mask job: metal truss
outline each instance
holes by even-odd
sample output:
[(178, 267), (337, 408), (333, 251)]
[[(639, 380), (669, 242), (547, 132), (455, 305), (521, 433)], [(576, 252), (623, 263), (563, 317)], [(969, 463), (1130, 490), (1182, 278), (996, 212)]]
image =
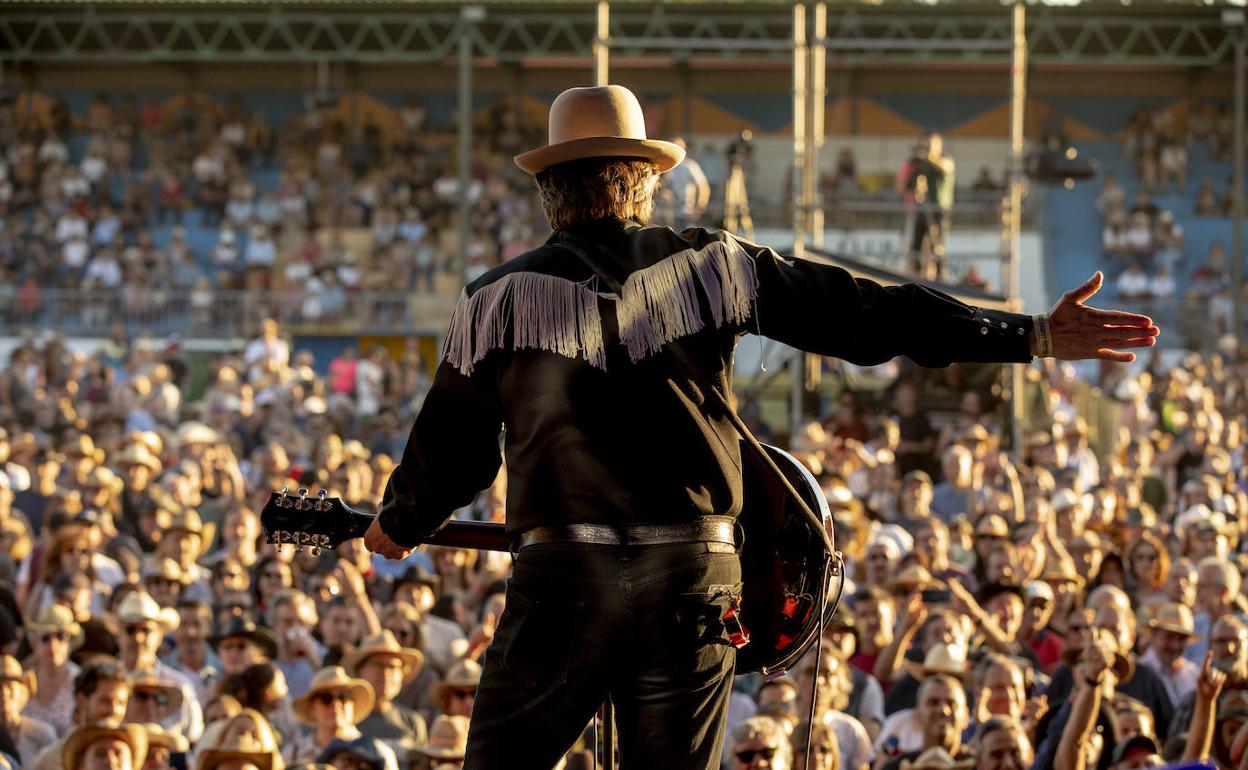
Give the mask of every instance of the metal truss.
[[(595, 31), (593, 5), (587, 4), (562, 8), (488, 7), (482, 20), (466, 19), (459, 8), (409, 7), (401, 11), (365, 4), (312, 10), (298, 5), (210, 8), (189, 4), (174, 10), (101, 4), (74, 6), (11, 5), (0, 16), (0, 60), (8, 62), (305, 62), (319, 60), (420, 63), (440, 62), (455, 56), (461, 36), (472, 38), (474, 55), (505, 61), (590, 57)], [(1227, 60), (1234, 44), (1215, 7), (1157, 11), (1129, 8), (1121, 12), (1035, 7), (1030, 14), (1027, 34), (1032, 62), (1092, 65), (1140, 64), (1174, 66), (1211, 66)], [(1008, 62), (1009, 10), (896, 7), (833, 7), (829, 9), (827, 44), (830, 63)], [(788, 62), (792, 55), (791, 12), (774, 4), (720, 6), (655, 4), (643, 9), (628, 4), (611, 12), (612, 58)]]

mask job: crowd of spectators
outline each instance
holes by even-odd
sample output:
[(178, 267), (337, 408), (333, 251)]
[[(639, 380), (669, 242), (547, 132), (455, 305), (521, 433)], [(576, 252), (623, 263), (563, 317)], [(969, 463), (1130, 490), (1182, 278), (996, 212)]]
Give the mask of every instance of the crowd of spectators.
[[(236, 95), (220, 103), (192, 95), (160, 105), (150, 100), (98, 95), (84, 115), (75, 115), (59, 100), (45, 113), (30, 115), (9, 102), (0, 111), (0, 285), (25, 289), (24, 301), (37, 300), (40, 289), (89, 290), (113, 294), (128, 310), (139, 312), (167, 303), (176, 292), (200, 294), (197, 305), (210, 305), (215, 292), (283, 288), (297, 292), (296, 302), (315, 317), (334, 314), (356, 290), (402, 286), (430, 292), (441, 274), (454, 271), (453, 284), (460, 279), (458, 218), (459, 182), (452, 135), (413, 100), (398, 110), (400, 124), (385, 130), (367, 115), (353, 123), (338, 102), (316, 101), (281, 125), (273, 125), (262, 111), (248, 109)], [(500, 103), (478, 131), (468, 195), (472, 206), (466, 272), (473, 276), (545, 238), (546, 231), (530, 180), (509, 162), (512, 154), (532, 144), (535, 134), (506, 103)], [(208, 241), (188, 237), (188, 228), (213, 230)], [(154, 231), (171, 228), (169, 238), (153, 238)], [(86, 143), (80, 151), (69, 151), (74, 140)], [(361, 238), (342, 238), (355, 230)]]
[[(326, 762), (341, 770), (399, 770), (459, 766), (482, 657), (501, 615), (510, 554), (424, 546), (403, 564), (376, 559), (355, 539), (322, 554), (263, 543), (258, 513), (272, 490), (304, 486), (368, 507), (377, 502), (427, 388), (429, 371), (412, 346), (402, 353), (346, 350), (323, 368), (270, 321), (243, 349), (211, 361), (202, 395), (190, 398), (188, 363), (177, 350), (118, 333), (91, 356), (72, 351), (55, 335), (25, 340), (0, 371), (0, 648), (0, 762), (46, 770), (215, 769), (235, 761), (266, 769)], [(906, 366), (886, 396), (843, 391), (832, 414), (799, 430), (789, 446), (822, 482), (851, 578), (822, 649), (774, 682), (741, 675), (734, 687), (725, 768), (802, 767), (812, 682), (819, 681), (809, 767), (888, 770), (1137, 768), (1184, 755), (1238, 768), (1248, 736), (1248, 635), (1242, 586), (1248, 481), (1243, 460), (1248, 363), (1235, 357), (1190, 355), (1179, 364), (1106, 370), (1098, 420), (1080, 417), (1080, 381), (1068, 366), (1034, 366), (1028, 371), (1039, 399), (1020, 461), (1001, 451), (1004, 431), (989, 388), (962, 387), (959, 411), (932, 419), (921, 380)], [(504, 476), (457, 516), (502, 521), (506, 497)], [(591, 730), (568, 758), (568, 767), (586, 767), (594, 744)]]

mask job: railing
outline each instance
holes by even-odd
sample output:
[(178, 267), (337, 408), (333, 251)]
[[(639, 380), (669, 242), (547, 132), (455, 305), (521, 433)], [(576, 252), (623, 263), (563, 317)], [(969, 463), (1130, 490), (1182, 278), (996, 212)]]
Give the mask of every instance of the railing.
[(361, 292), (334, 294), (310, 294), (299, 290), (202, 292), (173, 290), (155, 290), (143, 293), (104, 291), (44, 290), (37, 292), (25, 291), (0, 297), (0, 334), (15, 335), (52, 329), (68, 336), (103, 337), (117, 324), (122, 324), (132, 333), (145, 330), (160, 337), (176, 333), (186, 337), (238, 338), (252, 335), (265, 317), (273, 317), (295, 333), (384, 333), (439, 334), (444, 329), (456, 299), (456, 294), (420, 294), (408, 292)]

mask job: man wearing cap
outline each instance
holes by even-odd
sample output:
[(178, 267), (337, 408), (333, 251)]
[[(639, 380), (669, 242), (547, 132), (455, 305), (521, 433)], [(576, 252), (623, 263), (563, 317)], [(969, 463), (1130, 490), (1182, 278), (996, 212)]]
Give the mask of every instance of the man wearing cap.
[[(835, 267), (791, 259), (723, 232), (646, 226), (659, 176), (683, 160), (679, 146), (646, 138), (641, 104), (625, 87), (573, 88), (557, 97), (550, 111), (550, 144), (515, 158), (534, 177), (553, 234), (545, 244), (484, 274), (465, 288), (453, 313), (439, 368), (399, 465), (389, 480), (378, 520), (365, 537), (371, 551), (402, 559), (498, 475), (502, 426), (508, 473), (507, 528), (520, 553), (472, 719), (468, 768), (518, 767), (513, 746), (528, 745), (522, 766), (553, 766), (608, 694), (616, 703), (622, 755), (639, 766), (712, 767), (718, 762), (736, 653), (726, 629), (696, 629), (741, 581), (730, 520), (742, 508), (741, 459), (737, 431), (662, 353), (677, 340), (694, 364), (727, 392), (736, 338), (748, 330), (812, 352), (870, 365), (904, 354), (921, 364), (942, 367), (957, 360), (1028, 362), (1035, 354), (1130, 361), (1135, 356), (1111, 348), (1152, 346), (1156, 331), (1147, 317), (1094, 310), (1083, 305), (1101, 286), (1101, 274), (1065, 296), (1047, 316), (1029, 317), (974, 308), (918, 285), (885, 288)], [(706, 596), (700, 607), (678, 606), (690, 597)]]
[(1171, 603), (1162, 605), (1157, 609), (1149, 623), (1152, 633), (1147, 652), (1140, 659), (1140, 663), (1153, 669), (1160, 677), (1172, 702), (1178, 704), (1196, 688), (1199, 671), (1195, 664), (1183, 657), (1185, 650), (1196, 638), (1191, 610), (1183, 605)]

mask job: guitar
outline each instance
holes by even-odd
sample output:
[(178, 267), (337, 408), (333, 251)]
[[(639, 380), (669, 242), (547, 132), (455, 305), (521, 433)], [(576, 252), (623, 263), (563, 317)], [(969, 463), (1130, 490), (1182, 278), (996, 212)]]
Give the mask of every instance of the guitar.
[[(741, 554), (743, 585), (739, 614), (728, 622), (740, 621), (740, 638), (748, 642), (737, 651), (737, 670), (742, 673), (758, 671), (770, 679), (784, 674), (815, 642), (837, 605), (844, 578), (843, 559), (833, 546), (832, 517), (822, 490), (813, 475), (791, 454), (770, 445), (762, 445), (811, 509), (820, 515), (824, 526), (818, 527), (803, 512), (770, 471), (744, 457), (744, 505), (738, 520), (744, 533)], [(350, 539), (363, 537), (376, 515), (355, 510), (323, 490), (311, 497), (305, 488), (294, 494), (285, 489), (273, 493), (261, 514), (264, 538), (268, 543), (293, 545), (299, 549), (331, 549)], [(451, 521), (425, 542), (434, 545), (496, 551), (510, 551), (513, 543), (501, 523)], [(837, 593), (829, 603), (828, 592), (835, 578)]]

